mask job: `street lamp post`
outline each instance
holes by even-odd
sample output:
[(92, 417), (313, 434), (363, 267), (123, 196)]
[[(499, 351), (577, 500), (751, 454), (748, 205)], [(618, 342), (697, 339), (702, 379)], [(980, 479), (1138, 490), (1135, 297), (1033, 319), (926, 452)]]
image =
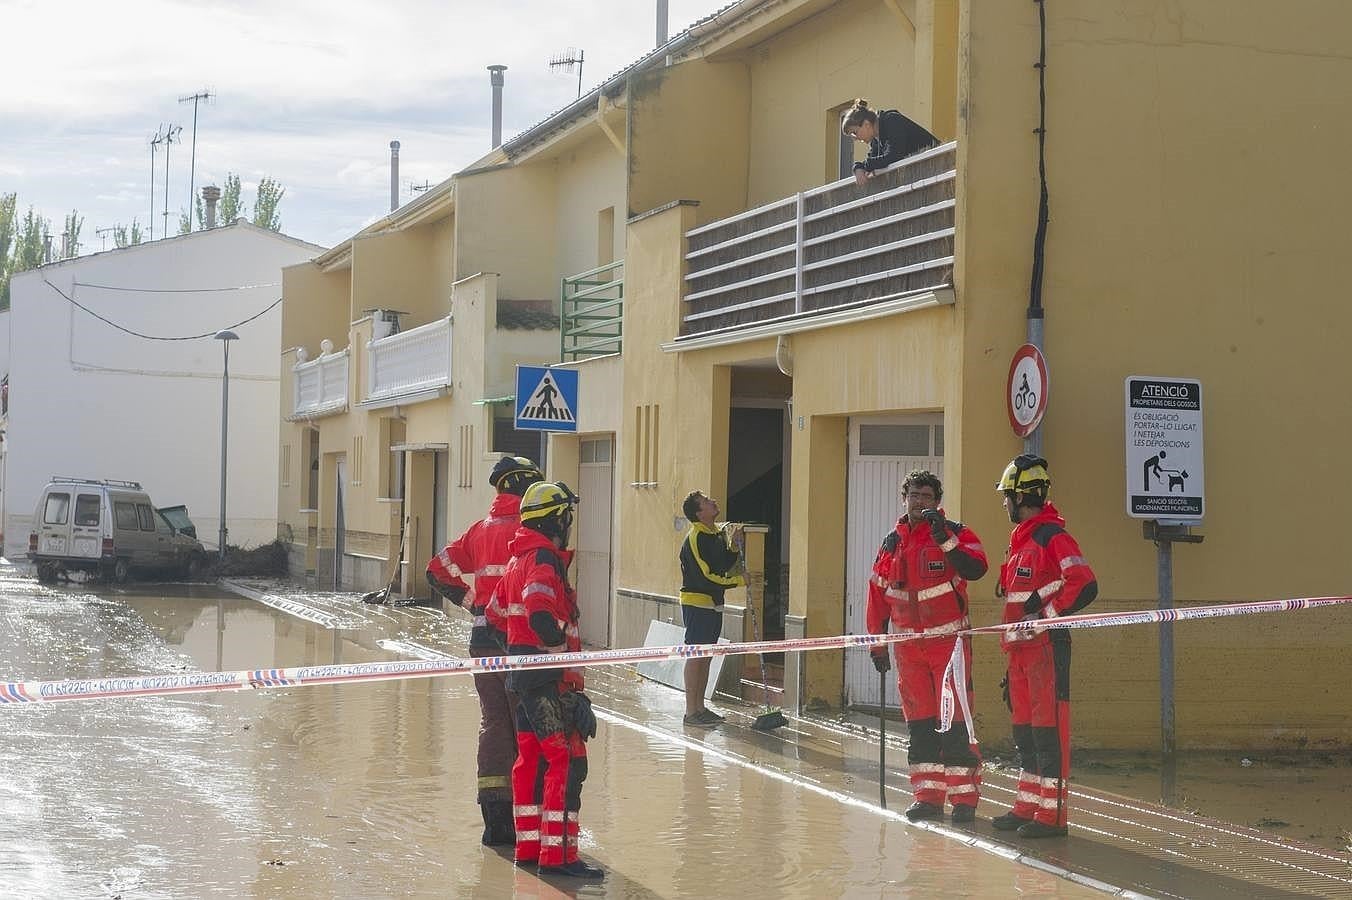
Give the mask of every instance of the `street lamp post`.
[(226, 553), (227, 530), (226, 521), (228, 408), (229, 382), (229, 350), (230, 342), (238, 339), (238, 335), (228, 329), (215, 333), (214, 338), (223, 342), (224, 360), (222, 387), (220, 476), (219, 548), (219, 558), (223, 563)]

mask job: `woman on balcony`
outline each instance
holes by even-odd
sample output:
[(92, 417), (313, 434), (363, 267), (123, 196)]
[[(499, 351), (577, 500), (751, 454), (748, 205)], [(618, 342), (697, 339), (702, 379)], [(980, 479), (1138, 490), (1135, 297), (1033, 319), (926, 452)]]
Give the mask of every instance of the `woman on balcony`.
[(857, 99), (842, 121), (842, 133), (854, 140), (868, 144), (869, 152), (865, 160), (853, 163), (853, 171), (856, 183), (862, 186), (877, 172), (908, 156), (939, 143), (934, 135), (896, 110), (873, 111), (865, 99)]

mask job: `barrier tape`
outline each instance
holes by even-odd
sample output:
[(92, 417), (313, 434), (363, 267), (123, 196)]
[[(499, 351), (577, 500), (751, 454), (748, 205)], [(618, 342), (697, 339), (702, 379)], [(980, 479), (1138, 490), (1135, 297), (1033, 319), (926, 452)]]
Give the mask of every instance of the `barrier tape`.
[[(157, 696), (406, 679), (563, 667), (569, 668), (679, 659), (876, 646), (924, 638), (914, 634), (858, 634), (784, 640), (614, 649), (572, 653), (482, 657), (469, 659), (413, 660), (211, 672), (45, 681), (20, 681), (0, 683), (0, 706), (87, 699)], [(1352, 603), (1352, 596), (1281, 600), (1105, 614), (1083, 614), (1053, 619), (978, 627), (955, 634), (984, 634), (1052, 628), (1090, 628), (1178, 621), (1273, 612), (1286, 612)]]

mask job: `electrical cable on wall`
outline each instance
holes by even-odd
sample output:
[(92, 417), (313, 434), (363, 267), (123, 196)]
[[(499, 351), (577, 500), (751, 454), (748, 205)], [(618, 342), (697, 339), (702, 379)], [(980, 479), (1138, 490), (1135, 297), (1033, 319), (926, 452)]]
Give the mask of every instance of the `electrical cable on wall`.
[(1035, 132), (1038, 138), (1039, 203), (1033, 251), (1028, 318), (1042, 318), (1042, 288), (1045, 254), (1046, 235), (1049, 218), (1049, 203), (1045, 155), (1046, 133), (1046, 94), (1045, 83), (1046, 61), (1046, 25), (1045, 0), (1035, 0), (1039, 13), (1040, 46), (1039, 57), (1035, 67), (1038, 71), (1039, 97), (1039, 122)]
[(250, 290), (266, 287), (278, 287), (282, 283), (278, 282), (263, 283), (251, 285), (203, 288), (146, 288), (100, 284), (75, 281), (71, 283), (77, 287), (86, 287), (104, 290), (140, 293), (206, 293)]
[(180, 336), (161, 336), (145, 334), (123, 326), (101, 315), (85, 306), (67, 294), (54, 284), (44, 275), (43, 279), (46, 284), (74, 306), (117, 330), (138, 338), (155, 341), (182, 341), (212, 338), (222, 330), (232, 330), (243, 326), (261, 317), (279, 305), (282, 301), (281, 296), (258, 313), (234, 324), (200, 334)]

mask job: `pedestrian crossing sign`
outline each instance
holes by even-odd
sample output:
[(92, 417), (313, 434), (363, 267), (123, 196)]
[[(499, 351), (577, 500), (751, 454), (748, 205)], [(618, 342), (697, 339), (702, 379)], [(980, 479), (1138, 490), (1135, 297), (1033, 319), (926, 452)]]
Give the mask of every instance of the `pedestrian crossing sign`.
[(566, 432), (577, 432), (577, 425), (579, 372), (572, 369), (518, 365), (516, 374), (515, 429)]

